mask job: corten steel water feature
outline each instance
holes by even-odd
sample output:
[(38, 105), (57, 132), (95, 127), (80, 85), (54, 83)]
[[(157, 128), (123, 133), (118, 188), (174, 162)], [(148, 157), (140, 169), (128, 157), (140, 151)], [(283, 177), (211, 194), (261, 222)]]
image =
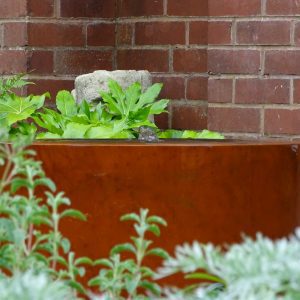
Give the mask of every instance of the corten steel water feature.
[(35, 143), (34, 147), (43, 163), (47, 175), (55, 181), (59, 190), (63, 190), (72, 200), (73, 206), (86, 214), (89, 221), (84, 223), (72, 220), (64, 221), (63, 232), (70, 237), (75, 251), (80, 255), (86, 255), (93, 258), (106, 257), (111, 247), (117, 243), (127, 242), (132, 231), (130, 224), (118, 222), (121, 215), (130, 212), (136, 212), (141, 208), (149, 208), (151, 213), (164, 217), (169, 224), (167, 229), (162, 230), (162, 236), (157, 245), (172, 251), (175, 245), (185, 241), (190, 242), (196, 239), (203, 242), (228, 243), (240, 240), (241, 233), (252, 235), (259, 231), (272, 237), (279, 237), (291, 233), (299, 223), (298, 174), (298, 145), (291, 142), (205, 142), (201, 141), (187, 142), (167, 142), (148, 144), (137, 142), (118, 142), (106, 141), (101, 142), (59, 141)]

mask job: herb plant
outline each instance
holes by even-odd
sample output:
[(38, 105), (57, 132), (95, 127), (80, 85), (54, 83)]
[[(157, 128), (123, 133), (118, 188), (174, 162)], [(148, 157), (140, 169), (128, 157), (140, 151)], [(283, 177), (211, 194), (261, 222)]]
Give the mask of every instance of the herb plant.
[[(100, 259), (95, 262), (96, 265), (100, 265), (105, 267), (105, 269), (101, 269), (98, 276), (89, 281), (91, 286), (98, 286), (103, 295), (104, 299), (109, 300), (120, 299), (146, 299), (145, 291), (150, 293), (154, 297), (161, 297), (161, 289), (159, 285), (152, 280), (155, 273), (151, 268), (144, 265), (144, 259), (149, 256), (157, 256), (164, 259), (168, 258), (168, 253), (164, 250), (160, 248), (150, 248), (152, 241), (146, 239), (146, 234), (151, 233), (160, 237), (160, 230), (159, 226), (167, 226), (165, 220), (157, 216), (148, 216), (148, 210), (142, 208), (139, 215), (133, 213), (122, 216), (121, 221), (133, 221), (137, 236), (131, 237), (132, 243), (128, 243), (115, 246), (111, 251), (109, 259)], [(132, 254), (133, 258), (122, 260), (122, 252), (128, 252)]]

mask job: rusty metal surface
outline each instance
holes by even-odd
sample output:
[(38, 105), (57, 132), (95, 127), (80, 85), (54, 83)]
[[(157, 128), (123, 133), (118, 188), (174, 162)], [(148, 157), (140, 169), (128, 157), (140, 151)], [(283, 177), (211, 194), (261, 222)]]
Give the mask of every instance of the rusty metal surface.
[(119, 219), (122, 214), (138, 210), (142, 207), (150, 209), (151, 213), (160, 215), (168, 221), (169, 227), (162, 231), (162, 237), (157, 244), (172, 251), (175, 245), (185, 241), (190, 242), (196, 239), (203, 242), (226, 243), (239, 241), (241, 232), (252, 235), (258, 230), (272, 237), (279, 237), (290, 233), (299, 224), (298, 207), (298, 147), (289, 142), (236, 142), (164, 143), (160, 144), (124, 143), (116, 144), (112, 142), (103, 143), (57, 142), (36, 143), (34, 147), (43, 163), (48, 176), (56, 182), (59, 190), (64, 190), (72, 200), (73, 206), (87, 214), (89, 222), (66, 221), (63, 225), (63, 232), (71, 237), (72, 244), (78, 255), (86, 255), (95, 258), (107, 256), (111, 247), (117, 243), (127, 242), (132, 230), (130, 224), (120, 224)]

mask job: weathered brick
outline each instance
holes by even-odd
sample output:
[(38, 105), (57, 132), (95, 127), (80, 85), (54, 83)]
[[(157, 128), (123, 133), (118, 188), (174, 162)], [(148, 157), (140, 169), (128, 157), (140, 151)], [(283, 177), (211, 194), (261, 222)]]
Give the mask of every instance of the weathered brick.
[(177, 49), (179, 50), (174, 50), (173, 63), (173, 65), (174, 71), (179, 72), (198, 72), (203, 73), (207, 71), (207, 51), (204, 49), (187, 49), (189, 50)]
[(43, 46), (47, 47), (47, 46), (51, 47), (66, 46), (84, 46), (84, 34), (82, 26), (78, 25), (65, 24), (55, 23), (28, 23), (28, 44), (31, 46)]
[(201, 130), (207, 128), (207, 106), (205, 105), (200, 106), (200, 105), (195, 106), (189, 105), (185, 104), (187, 105), (178, 105), (173, 107), (172, 110), (172, 128), (177, 129), (188, 129)]
[(196, 77), (192, 77), (188, 79), (187, 84), (187, 94), (186, 96), (188, 100), (207, 100), (208, 94), (207, 86), (208, 88), (208, 78), (206, 77), (202, 77), (198, 76)]
[(261, 12), (261, 0), (210, 0), (208, 1), (209, 5), (209, 10), (210, 16), (244, 16), (259, 15)]
[(273, 74), (296, 75), (300, 75), (300, 50), (269, 50), (271, 51), (266, 51), (265, 66), (265, 74)]
[(27, 0), (1, 0), (0, 3), (0, 18), (14, 18), (24, 16), (26, 16), (27, 12)]
[(28, 2), (28, 12), (29, 16), (36, 17), (52, 17), (54, 14), (54, 0), (42, 0), (44, 1), (38, 0), (27, 0)]
[(272, 15), (280, 15), (278, 16), (287, 15), (300, 15), (300, 9), (299, 0), (267, 0), (267, 4), (266, 8), (267, 14)]
[(42, 75), (51, 74), (53, 73), (54, 59), (54, 55), (52, 51), (34, 50), (36, 51), (29, 51), (28, 54), (28, 71), (33, 74), (38, 74)]
[(236, 82), (236, 97), (235, 101), (236, 103), (271, 104), (289, 103), (289, 80), (271, 79), (238, 79)]
[(226, 45), (231, 44), (231, 34), (232, 22), (224, 21), (210, 21), (208, 27), (208, 42), (209, 44), (218, 45), (218, 44), (222, 45)]
[(25, 73), (27, 70), (27, 55), (25, 51), (21, 50), (0, 50), (0, 74), (8, 74)]
[(189, 43), (192, 44), (206, 45), (208, 40), (208, 22), (206, 21), (191, 21), (189, 25), (190, 29), (189, 30)]
[(169, 127), (168, 122), (169, 124), (169, 114), (167, 113), (162, 113), (164, 114), (157, 115), (156, 114), (154, 118), (156, 126), (161, 129), (168, 129)]
[(118, 69), (126, 70), (130, 69), (143, 70), (143, 69), (148, 70), (152, 72), (167, 72), (169, 68), (168, 59), (168, 51), (164, 50), (151, 50), (145, 49), (143, 50), (119, 50), (117, 57), (118, 65)]
[(63, 50), (56, 52), (55, 71), (56, 74), (63, 74), (78, 75), (95, 71), (96, 70), (112, 70), (112, 51), (94, 51), (90, 50), (86, 51), (82, 50), (69, 50), (61, 51)]
[(207, 16), (208, 14), (208, 5), (207, 0), (168, 0), (167, 13), (168, 15), (173, 16)]
[(300, 22), (298, 23), (296, 23), (295, 28), (295, 42), (297, 46), (300, 46)]
[(177, 44), (185, 44), (185, 22), (171, 22), (140, 22), (136, 23), (135, 40), (136, 45), (164, 45), (168, 44), (172, 45)]
[(133, 40), (133, 31), (134, 27), (133, 24), (129, 23), (122, 23), (117, 25), (117, 45), (131, 45)]
[(290, 45), (290, 33), (291, 23), (288, 21), (241, 21), (237, 23), (237, 42), (240, 44), (263, 45)]
[(94, 24), (88, 25), (87, 30), (87, 45), (90, 46), (114, 46), (115, 44), (115, 25), (113, 24), (107, 24), (103, 23), (101, 24)]
[(265, 132), (268, 134), (295, 134), (299, 135), (300, 133), (300, 109), (291, 110), (289, 109), (267, 109), (265, 112)]
[[(138, 0), (117, 0), (118, 2), (118, 15), (119, 17), (140, 16), (147, 16), (162, 15), (163, 13), (163, 0), (142, 0), (144, 1)], [(113, 3), (113, 0), (109, 0), (107, 1), (112, 1)]]
[(60, 9), (62, 17), (71, 18), (115, 18), (115, 0), (100, 0), (102, 1), (96, 0), (60, 0)]
[(11, 47), (22, 47), (27, 45), (27, 27), (26, 23), (22, 22), (17, 22), (19, 23), (6, 23), (3, 25), (4, 31), (4, 40), (3, 42), (4, 46)]
[(173, 99), (177, 100), (184, 99), (185, 97), (185, 84), (184, 79), (183, 77), (173, 76), (153, 76), (152, 81), (155, 83), (163, 83), (164, 86), (160, 95), (160, 98)]
[(231, 79), (212, 79), (212, 78), (208, 80), (208, 99), (209, 103), (228, 103), (232, 102), (233, 86), (233, 80)]
[(210, 107), (208, 111), (208, 126), (210, 130), (225, 132), (242, 132), (255, 133), (259, 132), (260, 128), (260, 113), (258, 109), (246, 108), (220, 108)]
[(230, 50), (212, 49), (214, 50), (209, 50), (208, 55), (208, 68), (209, 72), (216, 74), (258, 74), (260, 67), (260, 52), (257, 50)]

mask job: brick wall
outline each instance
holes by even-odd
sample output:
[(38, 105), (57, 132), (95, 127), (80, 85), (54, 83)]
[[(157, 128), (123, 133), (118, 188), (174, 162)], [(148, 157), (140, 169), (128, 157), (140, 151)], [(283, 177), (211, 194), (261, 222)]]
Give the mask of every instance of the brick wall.
[(234, 136), (246, 135), (252, 137), (267, 135), (278, 136), (300, 136), (300, 20), (300, 0), (79, 0), (0, 0), (0, 73), (5, 74), (23, 72), (30, 72), (29, 77), (38, 85), (29, 87), (29, 92), (56, 91), (63, 88), (72, 89), (74, 77), (79, 74), (90, 72), (96, 69), (148, 69), (153, 73), (155, 81), (162, 81), (166, 85), (163, 96), (171, 99), (169, 113), (162, 116), (157, 120), (162, 127), (201, 129), (207, 127)]
[(209, 7), (210, 17), (208, 39), (209, 44), (208, 51), (208, 70), (210, 75), (208, 89), (209, 108), (208, 125), (210, 129), (222, 131), (238, 137), (243, 133), (249, 136), (279, 136), (300, 135), (300, 52), (299, 48), (300, 42), (300, 0), (209, 0)]

